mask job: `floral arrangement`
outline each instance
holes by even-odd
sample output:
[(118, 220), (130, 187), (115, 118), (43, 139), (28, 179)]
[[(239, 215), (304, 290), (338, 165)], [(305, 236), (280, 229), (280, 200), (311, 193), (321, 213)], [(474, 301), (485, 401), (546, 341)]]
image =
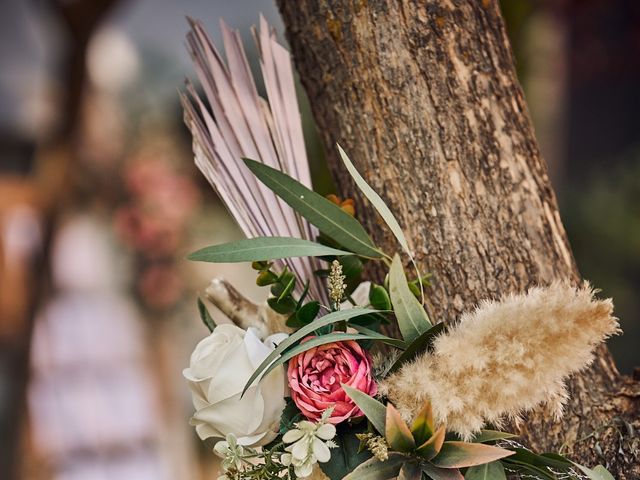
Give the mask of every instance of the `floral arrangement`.
[[(514, 441), (515, 435), (501, 430), (505, 420), (518, 420), (521, 413), (544, 403), (558, 416), (567, 397), (563, 381), (592, 361), (594, 348), (619, 329), (609, 300), (597, 300), (588, 284), (576, 288), (562, 282), (481, 304), (451, 325), (431, 321), (424, 306), (429, 277), (419, 272), (402, 229), (387, 205), (359, 174), (344, 151), (337, 146), (346, 170), (397, 240), (401, 252), (382, 252), (358, 220), (353, 201), (319, 195), (311, 188), (288, 54), (262, 19), (260, 33), (256, 33), (269, 104), (258, 96), (238, 34), (222, 24), (228, 67), (199, 23), (192, 20), (188, 41), (208, 102), (208, 108), (190, 85), (183, 99), (186, 121), (193, 134), (196, 161), (249, 238), (198, 250), (188, 257), (192, 260), (218, 263), (249, 262), (256, 272), (257, 284), (270, 290), (266, 304), (255, 306), (222, 279), (214, 279), (197, 306), (210, 334), (196, 346), (184, 375), (190, 386), (196, 411), (191, 421), (201, 439), (215, 439), (214, 451), (222, 458), (222, 480), (324, 478), (335, 480), (506, 479), (510, 474), (550, 480), (570, 478), (614, 479), (602, 465), (589, 469), (555, 453), (537, 454)], [(365, 264), (380, 262), (388, 272), (380, 284), (364, 278)], [(232, 322), (214, 322), (206, 306), (207, 299), (221, 309)], [(400, 338), (382, 333), (395, 323)]]

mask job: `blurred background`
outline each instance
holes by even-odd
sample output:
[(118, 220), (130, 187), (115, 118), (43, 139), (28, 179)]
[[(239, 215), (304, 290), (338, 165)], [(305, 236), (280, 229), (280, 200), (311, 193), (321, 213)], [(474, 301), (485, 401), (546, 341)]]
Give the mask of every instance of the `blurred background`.
[[(214, 478), (212, 453), (198, 441), (187, 421), (192, 412), (190, 396), (180, 374), (196, 342), (207, 334), (196, 313), (195, 298), (212, 276), (224, 276), (235, 284), (249, 285), (250, 296), (257, 301), (267, 294), (254, 286), (254, 275), (247, 267), (192, 264), (183, 260), (185, 254), (203, 245), (239, 238), (239, 232), (193, 164), (190, 142), (176, 93), (187, 76), (194, 77), (184, 40), (187, 15), (203, 20), (218, 45), (220, 16), (242, 33), (252, 65), (256, 68), (256, 52), (249, 30), (262, 12), (281, 34), (283, 25), (272, 0), (173, 0), (0, 0), (0, 478), (9, 480), (114, 479), (146, 480)], [(559, 197), (561, 210), (581, 272), (607, 295), (614, 297), (625, 335), (609, 342), (620, 369), (629, 374), (640, 361), (640, 100), (640, 3), (633, 0), (504, 0), (503, 9), (536, 130)], [(300, 99), (315, 185), (324, 194), (332, 189), (306, 101)]]

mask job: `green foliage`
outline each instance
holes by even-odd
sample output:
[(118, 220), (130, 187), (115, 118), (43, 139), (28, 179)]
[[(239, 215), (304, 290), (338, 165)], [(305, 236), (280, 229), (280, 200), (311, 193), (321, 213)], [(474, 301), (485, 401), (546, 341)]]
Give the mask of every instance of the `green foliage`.
[(475, 443), (486, 443), (494, 441), (514, 438), (518, 435), (511, 434), (511, 433), (492, 430), (480, 430), (482, 431), (475, 436), (472, 441)]
[(343, 480), (388, 480), (397, 477), (403, 465), (407, 459), (404, 455), (396, 453), (390, 453), (388, 459), (382, 462), (376, 458), (372, 458), (362, 463), (348, 475), (343, 478)]
[(393, 373), (404, 364), (413, 360), (420, 354), (431, 349), (433, 342), (437, 336), (446, 330), (446, 325), (442, 322), (430, 328), (425, 332), (423, 333), (412, 342), (406, 348), (384, 374), (387, 375)]
[(213, 319), (210, 315), (206, 306), (202, 300), (199, 297), (197, 300), (197, 304), (199, 315), (204, 325), (208, 328), (209, 332), (213, 332), (216, 327), (216, 325)]
[(328, 462), (319, 464), (323, 472), (332, 480), (341, 480), (361, 464), (371, 458), (371, 453), (366, 450), (360, 451), (360, 441), (355, 434), (366, 432), (366, 422), (362, 422), (358, 425), (341, 425), (337, 427), (337, 433), (333, 440), (337, 443), (337, 448), (331, 450), (331, 457)]
[(431, 461), (434, 465), (443, 468), (461, 468), (479, 465), (497, 460), (514, 454), (512, 451), (493, 446), (483, 444), (453, 441), (445, 441), (439, 453)]
[(386, 408), (384, 404), (363, 392), (343, 384), (342, 387), (348, 395), (360, 409), (378, 432), (383, 435), (385, 431), (386, 417)]
[(315, 319), (319, 312), (320, 308), (320, 303), (317, 301), (313, 301), (304, 305), (298, 309), (294, 314), (290, 316), (286, 322), (286, 326), (293, 328), (299, 328), (304, 326), (310, 323)]
[(285, 400), (286, 404), (281, 416), (280, 421), (279, 433), (282, 435), (295, 427), (295, 423), (304, 420), (305, 418), (293, 401), (291, 397), (286, 397)]
[(415, 340), (421, 335), (432, 327), (431, 323), (424, 309), (409, 288), (399, 255), (395, 254), (389, 272), (389, 287), (390, 297), (402, 336), (408, 345)]
[(372, 308), (383, 311), (392, 309), (391, 301), (389, 295), (387, 291), (382, 285), (372, 284), (369, 293), (369, 302)]
[(405, 235), (396, 218), (386, 204), (379, 195), (364, 179), (359, 173), (340, 145), (338, 143), (337, 147), (341, 158), (345, 166), (359, 188), (380, 215), (407, 254), (411, 255)]
[(353, 217), (348, 214), (338, 206), (282, 172), (250, 159), (244, 159), (245, 163), (257, 178), (318, 229), (343, 247), (359, 255), (371, 258), (379, 258), (384, 255), (373, 243), (363, 226)]
[(465, 480), (506, 480), (507, 478), (504, 468), (499, 461), (495, 461), (482, 465), (470, 467), (465, 474)]
[(336, 249), (303, 239), (288, 237), (257, 237), (206, 247), (188, 255), (188, 260), (216, 263), (230, 263), (264, 261), (294, 257), (311, 256), (344, 255), (349, 255), (346, 251)]

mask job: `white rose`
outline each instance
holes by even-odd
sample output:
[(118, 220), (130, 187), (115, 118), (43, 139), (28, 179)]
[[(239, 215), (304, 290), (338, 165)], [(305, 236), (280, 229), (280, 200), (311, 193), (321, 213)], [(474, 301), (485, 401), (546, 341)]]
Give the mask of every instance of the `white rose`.
[(238, 444), (249, 446), (266, 445), (277, 436), (281, 414), (285, 406), (286, 382), (284, 367), (278, 366), (259, 382), (255, 382), (240, 399), (241, 392), (252, 373), (271, 352), (279, 342), (286, 338), (287, 334), (274, 334), (262, 342), (251, 327), (246, 332), (233, 324), (224, 324), (219, 326), (207, 337), (198, 344), (191, 356), (190, 366), (182, 372), (189, 384), (196, 412), (190, 422), (194, 426), (201, 440), (211, 437), (225, 438), (230, 433), (237, 437)]

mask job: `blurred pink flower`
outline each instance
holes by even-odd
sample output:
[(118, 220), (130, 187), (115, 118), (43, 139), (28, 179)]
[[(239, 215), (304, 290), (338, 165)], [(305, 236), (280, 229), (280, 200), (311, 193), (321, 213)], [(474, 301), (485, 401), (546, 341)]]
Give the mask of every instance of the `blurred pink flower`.
[(148, 267), (143, 270), (139, 278), (138, 290), (146, 305), (152, 308), (160, 310), (171, 308), (180, 300), (184, 291), (184, 284), (179, 273), (173, 265), (168, 265), (156, 264)]
[(350, 418), (364, 415), (361, 411), (346, 394), (340, 384), (345, 384), (372, 396), (377, 393), (377, 386), (372, 376), (371, 369), (372, 362), (369, 353), (354, 341), (344, 341), (318, 346), (292, 358), (288, 368), (288, 379), (292, 398), (296, 405), (307, 418), (314, 421), (320, 420), (323, 412), (329, 408), (334, 407), (329, 422), (333, 424), (338, 424)]

